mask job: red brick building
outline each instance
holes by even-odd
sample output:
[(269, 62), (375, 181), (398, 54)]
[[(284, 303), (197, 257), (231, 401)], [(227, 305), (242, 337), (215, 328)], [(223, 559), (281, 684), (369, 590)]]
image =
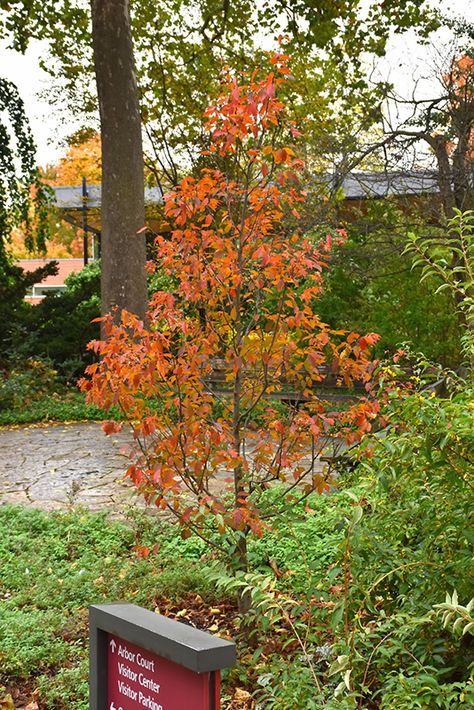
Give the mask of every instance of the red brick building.
[(65, 281), (68, 275), (74, 272), (80, 271), (84, 267), (84, 262), (82, 258), (68, 258), (66, 259), (29, 259), (19, 260), (16, 264), (26, 271), (32, 271), (46, 264), (50, 261), (56, 261), (58, 264), (58, 274), (49, 276), (40, 283), (33, 286), (24, 299), (34, 305), (39, 303), (47, 294), (61, 292), (65, 290)]

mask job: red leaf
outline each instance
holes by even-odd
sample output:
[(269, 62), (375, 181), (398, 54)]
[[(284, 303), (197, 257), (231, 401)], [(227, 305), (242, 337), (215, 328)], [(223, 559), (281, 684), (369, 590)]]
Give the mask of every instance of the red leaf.
[(108, 435), (118, 432), (122, 430), (122, 424), (112, 421), (106, 421), (102, 423), (102, 428), (105, 434)]

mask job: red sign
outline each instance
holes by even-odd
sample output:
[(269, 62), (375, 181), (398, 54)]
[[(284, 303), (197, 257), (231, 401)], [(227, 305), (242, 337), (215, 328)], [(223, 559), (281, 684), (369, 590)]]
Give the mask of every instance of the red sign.
[[(215, 688), (214, 705), (211, 705), (210, 673), (197, 673), (108, 633), (108, 696), (107, 710), (191, 710), (207, 710), (211, 707), (219, 708), (219, 688)], [(218, 686), (219, 673), (216, 671), (216, 686)]]

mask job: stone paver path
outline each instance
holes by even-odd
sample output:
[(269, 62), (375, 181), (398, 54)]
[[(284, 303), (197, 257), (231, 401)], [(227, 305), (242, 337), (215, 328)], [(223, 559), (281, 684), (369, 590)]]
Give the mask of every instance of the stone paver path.
[[(30, 505), (47, 511), (79, 504), (91, 510), (108, 510), (120, 516), (131, 503), (145, 505), (142, 498), (132, 497), (133, 487), (122, 479), (130, 460), (119, 451), (131, 440), (131, 433), (125, 430), (105, 437), (101, 423), (85, 423), (46, 425), (33, 425), (16, 428), (0, 428), (0, 505), (7, 503)], [(214, 481), (213, 490), (217, 492), (224, 486), (229, 473), (222, 470)], [(322, 470), (323, 464), (319, 461), (318, 469)]]
[(120, 453), (120, 449), (131, 437), (127, 431), (105, 437), (100, 423), (80, 423), (0, 429), (0, 503), (27, 504), (49, 510), (74, 505), (82, 505), (92, 510), (113, 509), (118, 512), (131, 501), (131, 487), (122, 480), (128, 459)]

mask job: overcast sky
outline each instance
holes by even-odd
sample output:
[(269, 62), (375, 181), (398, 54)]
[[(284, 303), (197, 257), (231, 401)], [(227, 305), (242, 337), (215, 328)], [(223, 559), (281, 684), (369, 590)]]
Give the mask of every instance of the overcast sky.
[[(38, 96), (48, 87), (48, 77), (39, 67), (38, 58), (45, 51), (39, 42), (32, 44), (24, 56), (0, 46), (0, 74), (16, 84), (24, 101), (27, 112), (37, 144), (37, 162), (42, 165), (56, 161), (64, 151), (64, 138), (75, 130), (76, 126), (73, 121), (64, 121), (64, 116), (58, 116), (58, 107), (50, 107), (45, 99)], [(396, 85), (399, 91), (409, 90), (412, 75), (420, 73), (422, 66), (427, 66), (427, 55), (434, 54), (433, 49), (421, 48), (417, 46), (414, 33), (410, 32), (406, 35), (394, 37), (390, 42), (386, 59), (381, 64), (381, 71), (385, 77), (389, 76)], [(433, 0), (444, 10), (458, 15), (474, 23), (474, 2), (466, 0)], [(449, 33), (445, 30), (439, 32), (436, 38), (436, 43), (440, 48), (449, 44)], [(430, 89), (430, 79), (426, 83), (426, 91)]]

